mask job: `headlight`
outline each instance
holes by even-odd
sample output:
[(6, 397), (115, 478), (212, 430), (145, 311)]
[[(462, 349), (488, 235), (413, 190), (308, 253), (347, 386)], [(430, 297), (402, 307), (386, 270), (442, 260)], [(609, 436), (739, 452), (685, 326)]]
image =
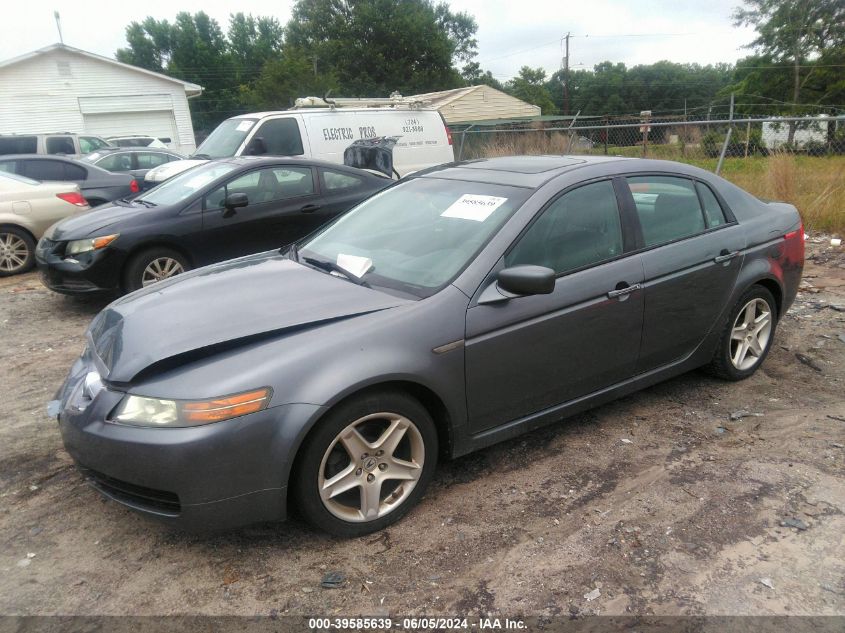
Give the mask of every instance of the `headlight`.
[(70, 241), (65, 250), (65, 255), (74, 255), (95, 250), (98, 250), (106, 247), (118, 238), (119, 234), (109, 235), (86, 239)]
[(165, 427), (181, 427), (196, 426), (226, 420), (262, 410), (268, 406), (273, 391), (268, 387), (214, 399), (197, 401), (160, 399), (127, 394), (118, 406), (112, 419), (119, 423), (136, 426)]

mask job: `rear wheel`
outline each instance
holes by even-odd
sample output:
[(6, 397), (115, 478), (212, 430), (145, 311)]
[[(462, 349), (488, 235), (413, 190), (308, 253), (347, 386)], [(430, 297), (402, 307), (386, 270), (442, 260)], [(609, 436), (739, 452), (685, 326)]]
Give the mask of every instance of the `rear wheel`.
[(751, 376), (760, 366), (770, 350), (773, 341), (777, 323), (777, 308), (773, 295), (766, 288), (754, 285), (739, 300), (733, 310), (724, 330), (714, 357), (706, 368), (710, 373), (726, 380), (738, 381)]
[(33, 268), (34, 264), (35, 241), (28, 232), (16, 227), (8, 226), (1, 226), (0, 231), (0, 277), (4, 277), (25, 272)]
[(172, 277), (182, 273), (190, 269), (188, 262), (180, 253), (168, 248), (161, 247), (146, 250), (132, 258), (126, 269), (124, 284), (127, 291), (133, 291)]
[(399, 392), (385, 392), (352, 399), (328, 414), (306, 440), (301, 450), (294, 475), (293, 492), (299, 508), (306, 519), (316, 527), (332, 534), (347, 537), (358, 536), (382, 529), (400, 519), (420, 500), (435, 470), (438, 451), (436, 430), (429, 414), (419, 402)]

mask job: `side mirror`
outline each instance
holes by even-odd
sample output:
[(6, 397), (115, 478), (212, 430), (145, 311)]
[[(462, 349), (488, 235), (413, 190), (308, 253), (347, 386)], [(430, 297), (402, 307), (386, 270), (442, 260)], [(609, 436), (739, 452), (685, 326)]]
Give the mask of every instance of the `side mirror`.
[(554, 270), (546, 267), (533, 265), (518, 265), (499, 271), (497, 278), (499, 288), (508, 292), (518, 295), (526, 295), (549, 294), (553, 292), (556, 278)]
[(267, 147), (263, 137), (253, 137), (245, 149), (244, 154), (254, 156), (267, 154)]
[(233, 193), (225, 197), (224, 206), (230, 216), (236, 208), (246, 207), (249, 203), (247, 194), (240, 192), (242, 193)]

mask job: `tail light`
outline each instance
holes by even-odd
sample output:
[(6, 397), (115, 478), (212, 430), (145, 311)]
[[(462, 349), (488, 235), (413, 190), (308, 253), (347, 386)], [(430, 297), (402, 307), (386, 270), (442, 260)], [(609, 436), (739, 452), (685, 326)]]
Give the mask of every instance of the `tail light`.
[(56, 197), (61, 199), (69, 203), (79, 207), (84, 207), (88, 206), (88, 203), (84, 197), (78, 192), (69, 192), (63, 193), (56, 194)]
[(451, 128), (446, 127), (445, 130), (446, 130), (448, 145), (453, 145), (453, 140), (452, 133), (450, 129)]
[(133, 193), (137, 193), (140, 191), (140, 187), (138, 182), (136, 179), (132, 179), (130, 183), (130, 191)]
[(799, 224), (799, 228), (784, 235), (785, 240), (790, 240), (795, 238), (799, 238), (803, 242), (806, 238), (804, 231), (803, 222)]

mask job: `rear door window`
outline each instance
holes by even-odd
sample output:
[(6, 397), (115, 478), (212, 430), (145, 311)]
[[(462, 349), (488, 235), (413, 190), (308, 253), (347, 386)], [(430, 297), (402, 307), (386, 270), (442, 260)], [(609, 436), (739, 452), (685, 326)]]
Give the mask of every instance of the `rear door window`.
[(356, 188), (363, 184), (364, 179), (356, 176), (329, 169), (320, 169), (324, 191), (338, 191)]
[(712, 228), (722, 225), (726, 223), (726, 216), (718, 200), (709, 187), (699, 182), (696, 185), (701, 201), (703, 207), (707, 228)]
[(300, 132), (297, 120), (293, 118), (269, 119), (261, 124), (253, 138), (259, 137), (263, 140), (267, 155), (274, 156), (298, 156), (304, 154)]
[(46, 138), (46, 154), (75, 154), (76, 150), (72, 138), (68, 136), (51, 136)]
[(0, 155), (37, 153), (37, 137), (33, 136), (14, 136), (12, 137), (0, 137)]
[(59, 160), (39, 159), (22, 161), (23, 175), (32, 179), (42, 181), (62, 181), (66, 179), (64, 168), (64, 164)]
[(171, 156), (163, 153), (147, 152), (136, 152), (137, 169), (149, 169), (164, 164), (173, 160)]
[(671, 242), (698, 234), (706, 230), (705, 219), (693, 181), (678, 177), (653, 175), (629, 177), (626, 180), (631, 192), (639, 219), (646, 247)]
[(73, 181), (82, 181), (87, 179), (88, 172), (85, 168), (71, 163), (63, 163), (64, 180)]

